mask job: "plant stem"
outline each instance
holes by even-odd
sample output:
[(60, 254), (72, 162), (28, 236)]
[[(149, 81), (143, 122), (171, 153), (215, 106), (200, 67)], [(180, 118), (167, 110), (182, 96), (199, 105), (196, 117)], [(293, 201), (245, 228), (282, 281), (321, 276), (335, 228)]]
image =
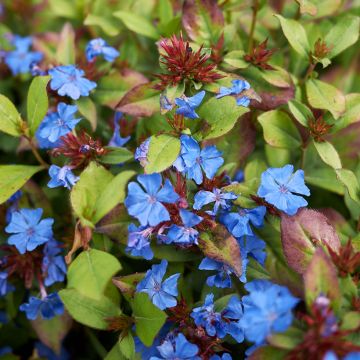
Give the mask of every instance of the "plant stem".
[(46, 168), (49, 168), (49, 164), (46, 162), (44, 160), (41, 156), (33, 142), (32, 139), (26, 136), (25, 136), (28, 141), (31, 148), (31, 150), (33, 154), (39, 163)]
[(258, 10), (259, 2), (258, 0), (254, 0), (253, 2), (252, 11), (253, 9), (252, 19), (249, 37), (248, 49), (248, 53), (251, 53), (253, 49), (253, 47), (254, 39), (253, 39), (255, 28)]
[(304, 81), (302, 82), (306, 82), (306, 81), (312, 73), (314, 71), (316, 64), (312, 63), (311, 62), (304, 77)]

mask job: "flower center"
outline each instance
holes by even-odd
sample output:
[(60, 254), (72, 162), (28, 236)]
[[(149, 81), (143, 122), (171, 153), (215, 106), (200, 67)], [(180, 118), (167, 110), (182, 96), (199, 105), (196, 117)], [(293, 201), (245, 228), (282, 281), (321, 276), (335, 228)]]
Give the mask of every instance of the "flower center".
[(148, 201), (150, 204), (153, 204), (157, 202), (157, 200), (155, 196), (149, 196)]
[(26, 230), (26, 235), (30, 237), (31, 236), (35, 233), (35, 230), (32, 228), (30, 228)]
[(288, 188), (287, 190), (286, 186), (282, 185), (280, 185), (279, 190), (280, 192), (285, 194), (288, 193)]

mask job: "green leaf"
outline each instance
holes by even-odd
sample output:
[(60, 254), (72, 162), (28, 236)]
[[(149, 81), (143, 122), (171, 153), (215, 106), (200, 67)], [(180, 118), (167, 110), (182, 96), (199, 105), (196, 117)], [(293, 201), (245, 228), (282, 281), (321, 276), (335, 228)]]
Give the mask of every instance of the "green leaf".
[(33, 175), (44, 168), (41, 166), (15, 165), (0, 165), (0, 204), (4, 203), (7, 199), (23, 186)]
[(338, 309), (340, 302), (340, 289), (336, 269), (330, 258), (326, 255), (323, 249), (319, 247), (316, 250), (304, 274), (305, 296), (306, 302), (308, 309), (311, 309), (312, 304), (319, 295), (322, 294), (329, 298), (333, 306)]
[(311, 79), (306, 82), (306, 91), (308, 100), (311, 106), (318, 109), (324, 109), (330, 111), (335, 119), (339, 118), (345, 111), (345, 98), (343, 94), (337, 89), (333, 86), (319, 80)]
[(203, 139), (211, 139), (216, 138), (227, 133), (235, 126), (236, 122), (239, 118), (241, 116), (249, 111), (249, 109), (241, 106), (237, 106), (235, 99), (229, 96), (218, 99), (214, 98), (216, 97), (212, 97), (207, 101), (199, 107), (198, 113), (200, 117), (206, 121), (206, 125), (199, 135), (203, 137)]
[(235, 50), (226, 54), (223, 60), (225, 63), (230, 65), (235, 68), (243, 69), (248, 67), (250, 64), (246, 61), (244, 59), (245, 52), (241, 50)]
[(136, 329), (136, 333), (140, 340), (147, 346), (151, 346), (155, 337), (158, 333), (164, 324), (167, 317), (166, 313), (157, 308), (149, 299), (148, 295), (144, 293), (136, 293), (132, 305), (133, 312), (133, 316), (135, 319)]
[(300, 147), (301, 143), (301, 137), (296, 127), (289, 116), (285, 113), (279, 110), (273, 110), (264, 113), (258, 117), (258, 121), (259, 121), (263, 128), (265, 141), (272, 146), (292, 149)]
[(346, 188), (349, 194), (350, 198), (359, 203), (360, 203), (359, 192), (360, 192), (360, 188), (358, 180), (356, 176), (351, 170), (345, 169), (336, 169), (336, 174), (338, 178), (343, 184)]
[(326, 141), (322, 142), (319, 142), (313, 141), (315, 147), (319, 155), (323, 161), (334, 169), (339, 169), (342, 167), (341, 160), (338, 153), (332, 144)]
[(335, 132), (344, 128), (352, 124), (353, 123), (360, 121), (360, 94), (358, 93), (352, 93), (354, 94), (349, 94), (345, 95), (346, 105), (346, 110), (344, 114), (334, 123), (332, 130)]
[(331, 27), (329, 32), (326, 34), (325, 39), (326, 45), (331, 48), (330, 54), (327, 56), (330, 58), (334, 57), (352, 45), (358, 40), (360, 27), (360, 18), (357, 16), (350, 15), (342, 18), (333, 26)]
[(83, 97), (76, 101), (76, 105), (78, 106), (78, 111), (90, 122), (92, 130), (95, 131), (97, 126), (97, 113), (96, 106), (92, 100), (88, 97)]
[(298, 21), (290, 19), (285, 18), (280, 15), (274, 15), (279, 19), (282, 30), (285, 36), (294, 50), (304, 58), (307, 58), (310, 51), (310, 47), (306, 32), (302, 25)]
[(178, 156), (180, 152), (180, 140), (172, 136), (163, 134), (156, 136), (152, 136), (150, 140), (149, 149), (147, 156), (147, 163), (145, 167), (145, 172), (149, 174), (154, 173), (159, 173), (167, 169), (174, 163)]
[(33, 137), (38, 127), (45, 116), (47, 112), (49, 104), (47, 92), (46, 88), (51, 76), (38, 76), (33, 79), (30, 86), (27, 99), (27, 121), (28, 123), (30, 136)]
[(164, 25), (168, 23), (173, 17), (173, 9), (172, 4), (170, 0), (159, 0), (158, 3), (158, 12), (160, 20), (160, 24)]
[(79, 254), (69, 267), (67, 275), (68, 284), (68, 288), (73, 288), (83, 295), (90, 298), (100, 300), (104, 295), (106, 289), (113, 276), (119, 271), (121, 270), (121, 266), (118, 260), (112, 255), (105, 252), (94, 249), (90, 249)]
[(125, 25), (128, 29), (134, 32), (156, 40), (159, 38), (159, 34), (157, 30), (148, 19), (138, 14), (132, 12), (124, 11), (118, 11), (114, 13), (114, 16), (120, 19)]
[(14, 136), (20, 136), (22, 133), (22, 127), (23, 121), (20, 115), (15, 107), (11, 101), (5, 96), (0, 94), (0, 131), (8, 134)]
[(281, 349), (290, 350), (294, 349), (298, 344), (302, 342), (303, 333), (300, 329), (293, 327), (289, 327), (285, 332), (279, 333), (272, 333), (267, 339), (269, 344), (276, 347), (277, 348)]
[(134, 339), (131, 333), (129, 331), (126, 336), (121, 337), (119, 340), (119, 345), (120, 351), (125, 357), (125, 358), (130, 360), (134, 359), (135, 353), (135, 344)]
[(96, 201), (95, 206), (95, 212), (92, 218), (94, 224), (98, 222), (116, 206), (124, 201), (126, 194), (126, 186), (129, 181), (136, 173), (136, 172), (132, 170), (128, 170), (120, 173), (113, 178), (103, 190), (100, 194)]
[(73, 28), (70, 23), (66, 23), (63, 27), (60, 35), (60, 39), (57, 48), (56, 54), (56, 58), (59, 63), (64, 65), (68, 65), (75, 64), (75, 33)]
[(312, 112), (307, 106), (296, 100), (290, 100), (288, 104), (289, 109), (292, 114), (298, 122), (302, 125), (306, 127), (308, 127), (308, 121), (314, 119), (314, 116)]
[(126, 162), (134, 158), (134, 154), (129, 150), (127, 148), (121, 147), (106, 147), (106, 148), (109, 152), (105, 154), (105, 155), (101, 157), (100, 161), (105, 164), (114, 164), (114, 165)]
[(115, 36), (119, 34), (121, 29), (117, 20), (112, 17), (108, 16), (100, 16), (92, 14), (88, 14), (84, 21), (84, 25), (89, 26), (99, 26), (107, 35), (111, 36)]
[(314, 16), (317, 14), (317, 8), (315, 4), (308, 0), (295, 0), (299, 3), (300, 9), (300, 13), (303, 14), (308, 14)]
[(87, 326), (101, 330), (107, 330), (108, 328), (107, 318), (118, 316), (121, 314), (120, 308), (105, 296), (99, 297), (98, 299), (94, 299), (84, 296), (75, 289), (68, 288), (60, 291), (59, 295), (70, 315), (77, 321)]
[(259, 70), (261, 77), (270, 84), (280, 88), (288, 88), (294, 85), (293, 84), (290, 74), (283, 68), (277, 66), (273, 66), (274, 69), (270, 70)]

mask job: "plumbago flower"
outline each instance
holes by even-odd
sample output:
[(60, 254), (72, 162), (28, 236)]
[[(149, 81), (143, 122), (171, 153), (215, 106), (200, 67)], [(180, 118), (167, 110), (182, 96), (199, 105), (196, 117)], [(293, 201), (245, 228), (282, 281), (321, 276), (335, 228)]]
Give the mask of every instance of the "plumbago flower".
[(167, 269), (168, 263), (166, 260), (162, 260), (160, 264), (152, 266), (151, 270), (148, 270), (145, 276), (139, 283), (136, 288), (136, 292), (144, 292), (148, 294), (153, 304), (162, 310), (172, 307), (176, 306), (177, 302), (176, 297), (178, 295), (177, 284), (178, 279), (181, 275), (179, 273), (172, 275), (168, 278), (162, 281)]
[(195, 111), (195, 110), (201, 103), (205, 95), (205, 91), (202, 91), (198, 93), (191, 97), (176, 98), (175, 103), (178, 107), (175, 112), (188, 118), (195, 119), (195, 118), (199, 118), (199, 116)]
[(265, 199), (268, 203), (274, 205), (275, 207), (289, 215), (295, 215), (299, 208), (307, 206), (307, 202), (301, 195), (310, 196), (310, 189), (305, 185), (304, 178), (304, 170), (297, 170), (294, 174), (294, 169), (293, 165), (286, 165), (282, 168), (271, 168), (262, 173), (261, 178), (261, 183), (257, 193), (261, 197)]
[(149, 238), (154, 228), (143, 226), (137, 227), (133, 223), (128, 226), (128, 241), (126, 251), (130, 253), (133, 256), (141, 256), (147, 260), (151, 260), (154, 255), (152, 250), (151, 250)]
[(65, 263), (64, 258), (61, 253), (60, 243), (53, 239), (52, 239), (46, 243), (43, 251), (44, 255), (42, 263), (42, 271), (44, 275), (44, 282), (45, 286), (50, 286), (55, 283), (64, 281), (67, 272), (67, 268)]
[(8, 239), (8, 244), (16, 246), (17, 250), (23, 255), (26, 251), (31, 251), (50, 240), (53, 236), (52, 226), (55, 221), (51, 218), (41, 219), (43, 212), (44, 211), (40, 208), (34, 210), (30, 209), (22, 209), (12, 213), (11, 220), (5, 229), (6, 233), (13, 234)]
[(64, 311), (64, 306), (60, 298), (57, 293), (53, 293), (48, 295), (41, 299), (31, 296), (28, 303), (22, 304), (19, 309), (26, 313), (26, 317), (30, 320), (35, 320), (40, 314), (43, 319), (50, 319), (58, 315), (62, 315)]
[(63, 136), (67, 134), (72, 131), (82, 118), (74, 118), (74, 114), (76, 113), (78, 109), (76, 105), (68, 105), (62, 102), (58, 104), (56, 113), (55, 111), (47, 115), (41, 123), (36, 133), (36, 136), (39, 142), (40, 147), (43, 148), (56, 147), (59, 143), (59, 139)]
[(141, 166), (145, 167), (146, 166), (148, 162), (147, 157), (149, 149), (150, 142), (151, 138), (148, 138), (140, 144), (140, 146), (136, 148), (134, 158), (140, 162)]
[(162, 185), (161, 174), (152, 174), (150, 175), (138, 175), (137, 180), (142, 186), (135, 182), (128, 183), (128, 195), (124, 203), (128, 210), (129, 214), (137, 218), (142, 226), (150, 225), (151, 226), (155, 226), (164, 221), (170, 220), (169, 212), (163, 204), (164, 203), (174, 203), (179, 199), (179, 195), (175, 192), (173, 186), (167, 178), (163, 186)]
[(220, 288), (227, 288), (232, 286), (231, 275), (234, 271), (231, 267), (221, 262), (206, 257), (202, 261), (199, 266), (199, 270), (214, 270), (218, 271), (218, 273), (207, 278), (206, 282), (208, 286), (214, 286)]
[(78, 176), (74, 175), (69, 166), (63, 166), (61, 169), (60, 167), (55, 165), (51, 165), (49, 169), (49, 174), (51, 178), (47, 185), (49, 188), (53, 188), (57, 187), (62, 186), (68, 189), (71, 189), (76, 183), (80, 178)]
[(200, 147), (195, 139), (188, 135), (183, 135), (180, 137), (181, 143), (181, 147), (180, 154), (174, 165), (177, 170), (185, 174), (188, 179), (193, 179), (197, 184), (201, 184), (203, 181), (203, 171), (208, 179), (212, 179), (224, 161), (219, 150), (214, 146), (208, 146), (202, 149)]
[(85, 78), (84, 77), (85, 73), (82, 69), (78, 69), (73, 65), (63, 65), (61, 66), (55, 67), (49, 70), (49, 75), (51, 76), (50, 87), (52, 90), (57, 91), (58, 94), (62, 96), (68, 96), (74, 100), (78, 100), (82, 96), (89, 96), (90, 91), (92, 91), (97, 85), (96, 83)]
[(6, 271), (1, 271), (0, 274), (0, 298), (4, 296), (15, 289), (12, 285), (8, 283), (8, 272)]
[(92, 61), (97, 57), (101, 55), (102, 56), (103, 56), (105, 60), (109, 62), (113, 62), (120, 54), (116, 49), (108, 45), (106, 41), (101, 38), (97, 38), (92, 40), (87, 44), (86, 51), (86, 55), (87, 61), (91, 62)]
[(250, 89), (250, 85), (247, 81), (238, 79), (234, 79), (236, 80), (232, 80), (232, 82), (233, 86), (228, 88), (226, 87), (220, 87), (219, 93), (216, 96), (217, 99), (221, 98), (225, 96), (234, 96), (236, 97), (236, 101), (238, 106), (248, 107), (250, 103), (250, 99), (245, 95), (241, 95), (241, 93), (245, 91)]
[(130, 140), (131, 136), (124, 137), (121, 137), (121, 133), (120, 132), (121, 128), (120, 125), (120, 121), (123, 115), (121, 112), (116, 112), (114, 118), (114, 131), (113, 135), (108, 144), (108, 146), (117, 147), (122, 147)]
[(235, 200), (238, 196), (230, 192), (224, 192), (220, 189), (215, 188), (211, 191), (213, 192), (209, 191), (201, 190), (195, 194), (193, 209), (200, 210), (204, 206), (211, 203), (215, 202), (213, 211), (209, 214), (216, 215), (220, 207), (225, 210), (231, 208), (231, 200)]

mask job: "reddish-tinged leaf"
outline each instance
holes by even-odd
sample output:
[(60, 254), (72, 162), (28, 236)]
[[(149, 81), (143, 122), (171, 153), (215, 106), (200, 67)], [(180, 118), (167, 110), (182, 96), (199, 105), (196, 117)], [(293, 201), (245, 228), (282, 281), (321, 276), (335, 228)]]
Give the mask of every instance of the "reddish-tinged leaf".
[(236, 239), (221, 225), (217, 225), (211, 232), (211, 235), (206, 233), (202, 234), (199, 240), (199, 246), (200, 248), (206, 256), (217, 261), (224, 263), (232, 268), (237, 276), (241, 276), (242, 272), (242, 263), (240, 251), (240, 248)]
[(317, 248), (304, 274), (305, 293), (305, 297), (307, 305), (309, 309), (317, 297), (322, 294), (329, 298), (336, 309), (339, 305), (340, 291), (336, 268), (329, 257), (327, 256), (322, 248)]
[(119, 289), (123, 296), (129, 299), (133, 296), (135, 292), (136, 286), (142, 279), (144, 277), (144, 273), (134, 273), (136, 274), (126, 275), (127, 276), (114, 277), (112, 280), (113, 284)]
[(224, 19), (223, 14), (217, 3), (217, 0), (185, 0), (183, 7), (183, 13), (182, 20), (183, 26), (190, 39), (196, 42), (198, 40), (201, 42), (208, 39), (216, 41), (221, 34), (221, 30), (224, 24)]
[(142, 117), (140, 116), (148, 117), (159, 111), (160, 111), (159, 98), (159, 91), (154, 89), (154, 84), (150, 83), (141, 84), (134, 87), (124, 95), (120, 101), (115, 108), (116, 110), (134, 116)]
[(284, 254), (289, 266), (299, 273), (303, 274), (311, 260), (316, 248), (321, 245), (330, 247), (333, 251), (338, 252), (340, 247), (340, 240), (334, 228), (329, 222), (326, 216), (314, 210), (303, 208), (294, 216), (288, 216), (282, 213), (281, 220), (281, 236)]
[(260, 102), (255, 100), (251, 102), (252, 107), (260, 110), (267, 111), (275, 109), (283, 105), (287, 104), (290, 100), (294, 98), (295, 94), (295, 87), (289, 87), (287, 88), (283, 88), (274, 90), (270, 93), (268, 92), (259, 92), (262, 101)]

